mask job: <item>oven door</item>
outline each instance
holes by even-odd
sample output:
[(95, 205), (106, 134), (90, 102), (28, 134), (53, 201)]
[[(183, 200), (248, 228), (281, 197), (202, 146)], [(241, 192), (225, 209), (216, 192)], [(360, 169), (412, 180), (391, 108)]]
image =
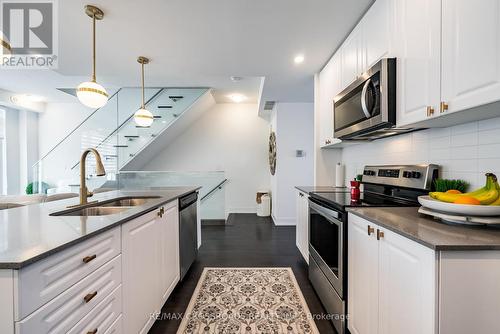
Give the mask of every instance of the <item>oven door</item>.
[(343, 221), (339, 219), (340, 213), (320, 205), (313, 201), (309, 200), (309, 207), (310, 251), (311, 255), (316, 261), (320, 268), (341, 298), (344, 299), (343, 288), (343, 277), (344, 265), (343, 261), (344, 243), (343, 239), (344, 225)]

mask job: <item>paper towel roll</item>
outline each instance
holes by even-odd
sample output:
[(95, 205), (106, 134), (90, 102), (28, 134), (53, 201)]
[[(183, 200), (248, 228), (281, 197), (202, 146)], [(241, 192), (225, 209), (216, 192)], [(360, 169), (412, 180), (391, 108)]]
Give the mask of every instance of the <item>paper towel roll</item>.
[(344, 187), (345, 185), (345, 167), (343, 164), (337, 163), (335, 169), (335, 186), (338, 187)]

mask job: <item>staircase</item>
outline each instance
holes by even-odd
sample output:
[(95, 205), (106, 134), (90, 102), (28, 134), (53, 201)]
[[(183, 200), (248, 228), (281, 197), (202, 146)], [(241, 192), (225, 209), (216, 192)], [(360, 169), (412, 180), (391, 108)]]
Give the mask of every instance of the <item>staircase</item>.
[(210, 90), (206, 88), (148, 88), (145, 92), (146, 108), (154, 114), (154, 123), (149, 127), (140, 127), (135, 124), (133, 117), (134, 113), (141, 105), (141, 92), (139, 88), (120, 88), (109, 100), (106, 106), (96, 110), (56, 145), (33, 166), (36, 189), (44, 189), (43, 182), (50, 188), (66, 187), (67, 191), (72, 191), (79, 186), (79, 161), (81, 152), (85, 149), (91, 147), (95, 148), (100, 152), (107, 173), (106, 177), (94, 177), (93, 173), (95, 166), (94, 158), (89, 156), (87, 163), (88, 183), (90, 189), (101, 186), (104, 182), (115, 180), (118, 172), (128, 166), (136, 167), (147, 162), (146, 159), (155, 155), (214, 103)]

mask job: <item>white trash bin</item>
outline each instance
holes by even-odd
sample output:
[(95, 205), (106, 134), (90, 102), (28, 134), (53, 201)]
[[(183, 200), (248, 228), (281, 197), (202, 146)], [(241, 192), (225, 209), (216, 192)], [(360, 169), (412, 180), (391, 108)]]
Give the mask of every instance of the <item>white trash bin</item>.
[(270, 216), (271, 200), (269, 194), (265, 194), (260, 197), (260, 203), (257, 204), (257, 216), (262, 217), (266, 217)]

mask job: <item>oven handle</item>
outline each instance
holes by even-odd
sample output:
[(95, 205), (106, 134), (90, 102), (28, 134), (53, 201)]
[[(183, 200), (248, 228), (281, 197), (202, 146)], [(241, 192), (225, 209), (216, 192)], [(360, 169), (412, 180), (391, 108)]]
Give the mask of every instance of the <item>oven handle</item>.
[(371, 79), (368, 79), (365, 83), (362, 90), (361, 97), (361, 104), (362, 110), (365, 115), (367, 119), (371, 117), (372, 116), (370, 112), (367, 107), (366, 102), (366, 96), (368, 89), (369, 84), (371, 83)]
[(339, 215), (339, 213), (321, 206), (309, 200), (309, 204), (310, 208), (311, 208), (326, 216), (333, 223), (341, 227), (342, 227), (342, 221), (338, 219)]

